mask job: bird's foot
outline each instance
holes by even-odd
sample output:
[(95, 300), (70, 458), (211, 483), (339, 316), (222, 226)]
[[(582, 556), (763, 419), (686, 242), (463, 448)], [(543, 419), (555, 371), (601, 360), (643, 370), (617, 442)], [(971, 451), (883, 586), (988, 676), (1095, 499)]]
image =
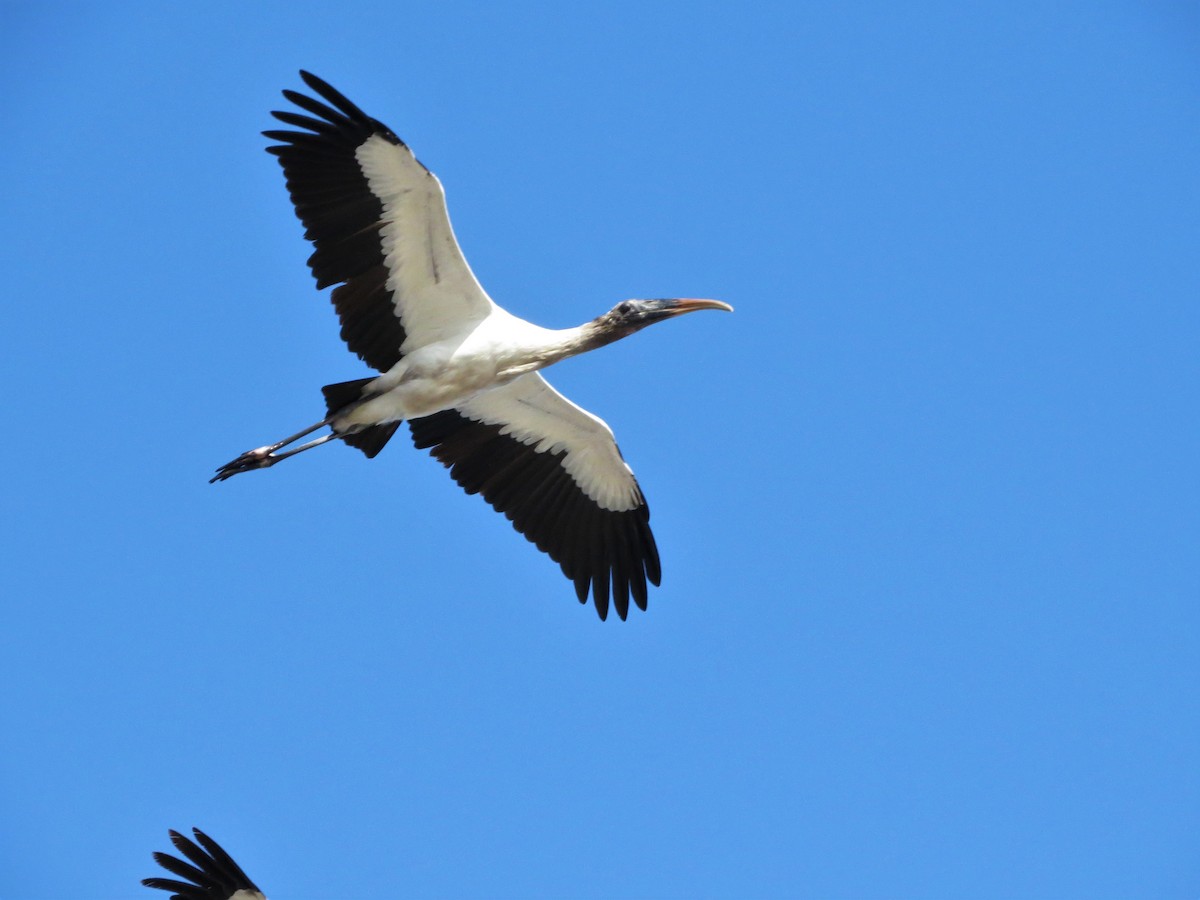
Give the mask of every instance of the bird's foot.
[(274, 454), (275, 446), (265, 446), (243, 453), (238, 457), (218, 468), (214, 477), (210, 479), (210, 483), (222, 481), (241, 473), (270, 467), (282, 458)]

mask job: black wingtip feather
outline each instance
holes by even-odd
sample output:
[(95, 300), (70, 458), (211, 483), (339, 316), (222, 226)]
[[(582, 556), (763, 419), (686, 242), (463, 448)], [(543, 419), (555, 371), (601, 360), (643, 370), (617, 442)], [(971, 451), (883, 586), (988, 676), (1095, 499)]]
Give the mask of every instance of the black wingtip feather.
[(282, 123), (296, 127), (306, 129), (318, 135), (328, 135), (336, 133), (336, 127), (325, 119), (317, 118), (287, 111), (274, 110), (269, 114)]
[[(574, 584), (577, 598), (580, 604), (587, 604), (591, 583), (591, 575), (587, 572), (579, 572), (574, 577)], [(602, 620), (606, 618), (606, 610), (600, 613), (600, 617)]]
[(367, 120), (366, 116), (359, 107), (351, 102), (342, 94), (318, 76), (304, 70), (300, 70), (300, 76), (307, 86), (318, 93), (324, 99), (352, 120)]
[(302, 139), (306, 137), (303, 133), (297, 132), (273, 129), (269, 129), (261, 131), (261, 134), (271, 140), (283, 143), (294, 144), (297, 139)]
[(282, 95), (290, 102), (322, 119), (331, 123), (348, 126), (352, 123), (339, 111), (307, 95), (291, 90), (283, 90)]

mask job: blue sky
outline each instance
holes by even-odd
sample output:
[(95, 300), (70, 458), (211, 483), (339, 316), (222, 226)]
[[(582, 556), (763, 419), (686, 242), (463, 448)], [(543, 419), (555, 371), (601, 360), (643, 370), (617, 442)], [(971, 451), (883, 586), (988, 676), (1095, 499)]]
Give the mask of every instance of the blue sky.
[[(449, 4), (0, 6), (5, 132), (0, 169), (7, 306), (0, 369), (6, 388), (3, 626), (0, 630), (0, 860), (6, 897), (136, 897), (169, 828), (203, 827), (223, 844), (272, 897), (1196, 897), (1200, 884), (1194, 836), (1200, 832), (1200, 267), (1200, 15), (1187, 3)], [(546, 326), (576, 325), (628, 297), (713, 296), (734, 304), (736, 314), (690, 316), (551, 370), (552, 383), (611, 424), (649, 499), (665, 572), (647, 613), (601, 624), (552, 564), (401, 436), (375, 461), (334, 445), (265, 472), (210, 487), (212, 468), (321, 415), (320, 384), (364, 376), (303, 264), (309, 252), (260, 132), (303, 66), (321, 75), (395, 130), (444, 181), (458, 238), (486, 289), (509, 310)]]

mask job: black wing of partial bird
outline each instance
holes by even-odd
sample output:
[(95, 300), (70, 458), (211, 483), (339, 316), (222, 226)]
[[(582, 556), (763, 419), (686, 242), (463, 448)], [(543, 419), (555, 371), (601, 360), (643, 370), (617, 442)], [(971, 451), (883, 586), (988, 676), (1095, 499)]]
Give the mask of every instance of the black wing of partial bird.
[(153, 854), (155, 861), (166, 870), (184, 880), (153, 877), (142, 880), (143, 886), (172, 892), (172, 900), (266, 900), (265, 896), (230, 856), (212, 839), (197, 828), (193, 828), (195, 842), (173, 830), (168, 832), (174, 846), (190, 863), (161, 851)]

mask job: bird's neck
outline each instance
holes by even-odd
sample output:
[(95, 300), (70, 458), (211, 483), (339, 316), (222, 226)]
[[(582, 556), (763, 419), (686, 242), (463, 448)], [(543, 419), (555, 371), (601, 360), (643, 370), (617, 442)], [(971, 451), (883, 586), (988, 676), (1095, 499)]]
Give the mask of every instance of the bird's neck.
[(541, 369), (568, 358), (601, 347), (626, 335), (613, 327), (605, 315), (594, 320), (572, 328), (562, 329), (547, 329), (537, 328), (537, 336), (529, 335), (506, 370), (506, 374), (511, 376)]
[(626, 336), (630, 332), (613, 327), (610, 315), (606, 314), (574, 328), (559, 331), (561, 336), (556, 361), (596, 349), (616, 341)]

